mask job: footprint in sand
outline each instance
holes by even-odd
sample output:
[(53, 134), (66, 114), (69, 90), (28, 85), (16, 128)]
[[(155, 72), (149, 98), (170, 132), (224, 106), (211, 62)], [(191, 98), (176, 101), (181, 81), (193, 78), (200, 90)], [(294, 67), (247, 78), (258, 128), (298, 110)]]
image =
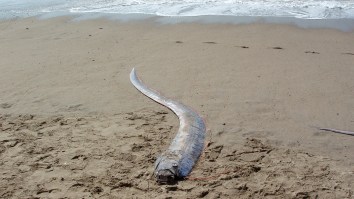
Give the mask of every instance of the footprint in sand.
[(347, 52), (345, 53), (341, 53), (344, 55), (354, 55), (354, 53)]
[(67, 107), (67, 110), (70, 111), (78, 111), (83, 109), (83, 105), (81, 104), (75, 104), (77, 105), (72, 105)]
[(211, 41), (207, 41), (202, 43), (209, 44), (218, 44), (215, 42)]
[(12, 104), (8, 103), (2, 103), (1, 105), (0, 103), (0, 107), (4, 109), (11, 108), (12, 106)]
[(271, 47), (272, 49), (279, 50), (283, 50), (284, 48), (277, 46), (275, 47)]
[(234, 46), (237, 47), (245, 49), (248, 49), (250, 47), (246, 46)]
[(182, 42), (184, 41), (175, 41), (175, 43), (180, 44), (184, 43)]
[(305, 53), (310, 54), (321, 54), (319, 52), (313, 51), (305, 51)]

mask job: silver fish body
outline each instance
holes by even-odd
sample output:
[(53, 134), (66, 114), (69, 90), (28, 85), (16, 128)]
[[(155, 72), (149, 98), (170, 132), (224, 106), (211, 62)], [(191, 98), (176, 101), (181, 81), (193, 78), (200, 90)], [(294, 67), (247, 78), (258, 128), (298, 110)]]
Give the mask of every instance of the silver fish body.
[(154, 175), (159, 183), (172, 183), (179, 178), (183, 178), (188, 176), (201, 154), (204, 147), (205, 133), (206, 129), (204, 121), (195, 111), (180, 103), (167, 98), (155, 91), (147, 87), (137, 76), (135, 69), (133, 68), (130, 74), (130, 79), (133, 85), (141, 92), (148, 97), (172, 110), (178, 117), (180, 121), (178, 132), (167, 150), (158, 157), (155, 163), (155, 168)]

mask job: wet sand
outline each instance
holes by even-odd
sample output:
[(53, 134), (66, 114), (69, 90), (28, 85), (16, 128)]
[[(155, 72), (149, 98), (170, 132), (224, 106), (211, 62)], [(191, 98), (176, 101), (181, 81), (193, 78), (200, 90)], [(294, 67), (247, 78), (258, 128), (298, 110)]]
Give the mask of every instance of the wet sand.
[[(240, 198), (354, 198), (351, 188), (354, 181), (353, 137), (315, 130), (314, 126), (354, 131), (354, 46), (354, 33), (328, 29), (303, 29), (287, 25), (254, 24), (244, 25), (187, 23), (163, 25), (146, 20), (126, 23), (101, 19), (75, 22), (66, 17), (45, 20), (39, 20), (32, 18), (0, 22), (0, 173), (0, 197), (9, 198), (37, 197), (42, 198), (152, 198), (232, 198), (236, 195)], [(178, 118), (167, 109), (145, 97), (132, 86), (129, 80), (129, 72), (134, 66), (146, 84), (167, 96), (184, 103), (197, 111), (205, 118), (208, 132), (205, 152), (188, 179), (175, 185), (157, 185), (151, 177), (155, 157), (166, 149), (178, 128)]]

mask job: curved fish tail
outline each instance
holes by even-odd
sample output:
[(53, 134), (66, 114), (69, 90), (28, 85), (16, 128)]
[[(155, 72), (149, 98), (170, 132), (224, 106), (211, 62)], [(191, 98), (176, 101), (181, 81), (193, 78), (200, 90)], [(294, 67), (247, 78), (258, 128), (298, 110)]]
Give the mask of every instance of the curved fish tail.
[(130, 79), (132, 83), (135, 87), (137, 89), (142, 93), (151, 99), (165, 106), (173, 111), (177, 116), (181, 115), (181, 106), (185, 106), (184, 105), (165, 97), (158, 92), (146, 86), (138, 76), (137, 76), (135, 68), (133, 68), (130, 74)]

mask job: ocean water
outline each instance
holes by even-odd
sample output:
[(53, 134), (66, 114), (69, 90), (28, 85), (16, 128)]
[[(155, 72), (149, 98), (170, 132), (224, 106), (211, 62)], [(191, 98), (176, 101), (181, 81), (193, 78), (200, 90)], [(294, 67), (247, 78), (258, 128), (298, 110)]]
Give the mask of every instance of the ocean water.
[(0, 18), (26, 17), (58, 13), (65, 14), (81, 14), (85, 13), (98, 14), (142, 14), (162, 16), (206, 16), (210, 15), (217, 16), (249, 16), (254, 17), (258, 16), (265, 17), (288, 17), (306, 19), (354, 19), (354, 0), (0, 0)]

